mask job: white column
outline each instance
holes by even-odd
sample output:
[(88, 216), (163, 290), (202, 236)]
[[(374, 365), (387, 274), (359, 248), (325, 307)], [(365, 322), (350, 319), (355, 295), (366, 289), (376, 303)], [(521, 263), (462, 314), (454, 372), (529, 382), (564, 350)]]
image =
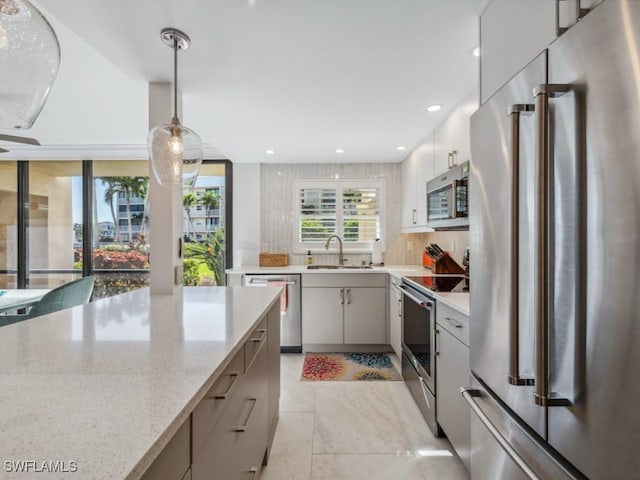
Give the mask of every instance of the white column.
[(260, 209), (261, 199), (261, 164), (236, 163), (233, 167), (233, 207), (234, 267), (247, 266), (257, 266), (259, 262), (261, 227)]
[[(182, 259), (179, 255), (179, 247), (183, 234), (182, 207), (182, 186), (160, 186), (156, 180), (149, 162), (149, 172), (150, 182), (149, 186), (150, 258), (150, 284), (151, 294), (175, 294), (182, 284)], [(149, 83), (149, 127), (169, 123), (172, 117), (172, 89), (170, 83)]]

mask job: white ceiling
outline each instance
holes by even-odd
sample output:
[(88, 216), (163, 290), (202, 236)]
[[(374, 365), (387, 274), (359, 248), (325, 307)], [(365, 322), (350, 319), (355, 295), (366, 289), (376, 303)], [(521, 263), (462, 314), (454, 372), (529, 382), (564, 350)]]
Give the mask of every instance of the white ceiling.
[[(182, 122), (199, 133), (202, 139), (234, 162), (377, 162), (400, 161), (441, 121), (451, 107), (478, 84), (478, 59), (471, 54), (478, 41), (477, 18), (484, 0), (79, 0), (38, 0), (45, 12), (78, 36), (120, 70), (136, 85), (172, 79), (172, 51), (159, 40), (160, 29), (169, 26), (181, 29), (191, 37), (192, 47), (179, 55), (179, 83), (184, 96)], [(438, 113), (427, 113), (426, 106), (437, 102), (446, 107)], [(90, 121), (96, 131), (102, 120), (98, 111)], [(135, 128), (139, 143), (144, 144), (147, 138)], [(142, 119), (139, 111), (120, 113)], [(66, 108), (83, 99), (67, 99)], [(408, 147), (405, 152), (395, 150), (400, 144)], [(108, 99), (109, 85), (100, 93)], [(267, 148), (277, 151), (275, 155), (265, 155)], [(335, 149), (343, 148), (346, 152), (338, 156)], [(77, 143), (83, 144), (81, 127)]]

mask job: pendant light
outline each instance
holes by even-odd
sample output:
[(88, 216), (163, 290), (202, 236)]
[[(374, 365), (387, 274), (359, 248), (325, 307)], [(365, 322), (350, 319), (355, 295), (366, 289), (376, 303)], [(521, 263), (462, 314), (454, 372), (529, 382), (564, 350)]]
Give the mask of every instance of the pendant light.
[(31, 127), (43, 108), (57, 74), (60, 63), (60, 49), (57, 36), (46, 18), (28, 0), (0, 0), (0, 128), (15, 129), (27, 129)]
[(183, 32), (173, 28), (166, 28), (161, 31), (161, 38), (163, 42), (174, 50), (174, 105), (173, 117), (170, 123), (158, 125), (150, 130), (147, 140), (152, 169), (156, 178), (161, 185), (176, 185), (193, 186), (197, 178), (202, 161), (203, 152), (201, 139), (194, 131), (180, 124), (177, 112), (178, 87), (177, 82), (177, 63), (178, 51), (187, 49), (190, 44), (190, 38)]

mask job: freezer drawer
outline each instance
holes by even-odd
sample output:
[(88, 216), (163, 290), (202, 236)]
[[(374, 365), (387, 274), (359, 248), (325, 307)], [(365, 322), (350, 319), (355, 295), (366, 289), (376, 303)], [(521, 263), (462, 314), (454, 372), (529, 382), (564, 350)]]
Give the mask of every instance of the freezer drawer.
[(522, 479), (587, 480), (583, 476), (561, 458), (555, 451), (544, 447), (544, 442), (531, 430), (514, 417), (479, 383), (461, 391), (471, 410), (471, 474), (473, 479), (501, 479), (518, 480)]

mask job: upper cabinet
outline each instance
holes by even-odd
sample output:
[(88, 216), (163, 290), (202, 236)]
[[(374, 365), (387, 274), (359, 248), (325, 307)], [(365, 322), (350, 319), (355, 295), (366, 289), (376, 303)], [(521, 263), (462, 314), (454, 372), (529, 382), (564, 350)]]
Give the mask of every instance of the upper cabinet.
[(556, 36), (556, 0), (493, 0), (482, 13), (480, 17), (480, 47), (481, 51), (480, 84), (480, 98), (482, 104), (504, 84), (549, 45)]
[(558, 36), (571, 27), (604, 0), (492, 0), (487, 6), (480, 16), (480, 48), (481, 52), (480, 83), (480, 102), (484, 103), (503, 85), (543, 51)]
[(434, 176), (433, 149), (433, 134), (429, 134), (425, 140), (404, 160), (401, 166), (401, 183), (402, 201), (401, 226), (404, 233), (426, 231), (426, 182)]
[(439, 175), (456, 166), (470, 160), (470, 139), (469, 120), (471, 115), (478, 107), (478, 94), (476, 89), (467, 95), (450, 113), (444, 122), (437, 127), (434, 133), (434, 164), (433, 173), (429, 178)]

